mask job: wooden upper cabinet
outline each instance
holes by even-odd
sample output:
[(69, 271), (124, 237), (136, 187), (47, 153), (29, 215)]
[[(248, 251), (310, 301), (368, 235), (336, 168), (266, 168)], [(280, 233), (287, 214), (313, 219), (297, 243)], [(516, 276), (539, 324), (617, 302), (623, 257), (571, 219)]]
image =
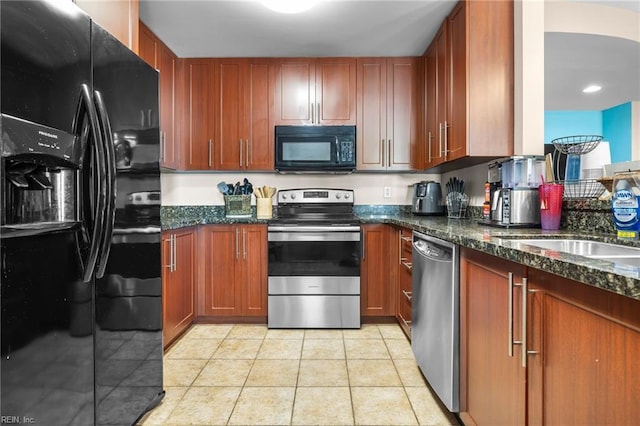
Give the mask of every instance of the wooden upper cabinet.
[(356, 60), (352, 58), (288, 58), (276, 60), (276, 112), (275, 125), (299, 125), (310, 124), (333, 125), (355, 125), (356, 93)]
[(418, 137), (418, 120), (417, 113), (419, 109), (418, 71), (419, 67), (418, 58), (411, 57), (407, 58), (357, 58), (357, 144), (358, 170), (402, 171), (411, 169), (411, 147)]
[(75, 3), (88, 14), (90, 15), (93, 20), (128, 47), (135, 53), (139, 53), (139, 28), (138, 24), (139, 16), (139, 0), (121, 0), (117, 1), (109, 0), (74, 0)]
[(241, 58), (209, 59), (191, 58), (184, 60), (185, 66), (184, 86), (185, 100), (182, 104), (186, 114), (182, 121), (181, 139), (186, 146), (184, 167), (189, 170), (273, 170), (273, 149), (274, 70), (273, 61), (269, 59), (251, 59)]
[(217, 59), (215, 70), (215, 105), (214, 168), (220, 170), (273, 170), (274, 133), (273, 124), (275, 71), (272, 59)]
[[(513, 155), (514, 114), (513, 109), (514, 98), (513, 87), (514, 82), (513, 37), (513, 2), (494, 2), (460, 1), (454, 8), (427, 50), (427, 97), (435, 97), (435, 101), (427, 99), (426, 105), (427, 123), (434, 112), (427, 107), (431, 102), (435, 102), (436, 127), (427, 125), (426, 132), (437, 132), (437, 154), (431, 164), (435, 171), (446, 171), (486, 162), (493, 158)], [(435, 92), (429, 93), (429, 53), (435, 54)]]
[(159, 71), (160, 128), (160, 141), (161, 147), (160, 162), (163, 167), (172, 168), (179, 168), (181, 158), (177, 141), (177, 133), (178, 125), (176, 117), (176, 93), (180, 80), (177, 76), (179, 61), (177, 57), (150, 29), (141, 22), (139, 24), (140, 34), (140, 57)]
[(213, 111), (214, 86), (213, 82), (214, 63), (212, 59), (185, 59), (182, 64), (179, 80), (180, 84), (179, 97), (179, 102), (181, 114), (179, 119), (180, 127), (180, 140), (182, 144), (183, 157), (181, 166), (188, 170), (205, 170), (213, 167), (213, 120), (214, 116)]

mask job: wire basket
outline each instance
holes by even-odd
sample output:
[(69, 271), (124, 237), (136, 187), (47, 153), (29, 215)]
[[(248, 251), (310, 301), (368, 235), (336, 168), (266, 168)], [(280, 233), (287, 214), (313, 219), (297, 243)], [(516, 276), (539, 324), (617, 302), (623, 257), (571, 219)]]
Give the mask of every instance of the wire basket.
[(573, 199), (580, 198), (584, 199), (601, 197), (605, 190), (605, 186), (596, 179), (582, 179), (584, 180), (566, 181), (562, 182), (564, 185), (564, 199)]
[(225, 216), (234, 218), (251, 217), (251, 195), (224, 195), (225, 209)]
[(446, 198), (447, 210), (447, 214), (449, 218), (454, 218), (458, 219), (466, 217), (466, 213), (469, 201), (468, 195), (463, 193), (457, 192), (449, 192)]
[(596, 135), (576, 135), (574, 136), (569, 136), (553, 139), (551, 142), (558, 151), (565, 154), (571, 154), (580, 155), (585, 154), (593, 150), (602, 140), (604, 136)]

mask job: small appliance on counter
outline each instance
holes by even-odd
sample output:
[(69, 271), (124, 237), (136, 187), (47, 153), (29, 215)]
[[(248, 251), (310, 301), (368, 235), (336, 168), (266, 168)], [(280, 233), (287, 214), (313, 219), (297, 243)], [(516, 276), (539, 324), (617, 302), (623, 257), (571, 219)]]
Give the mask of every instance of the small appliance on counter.
[(542, 183), (542, 177), (545, 172), (545, 156), (515, 156), (501, 159), (489, 163), (488, 181), (490, 186), (490, 218), (480, 223), (487, 225), (501, 227), (540, 227), (540, 205), (538, 187)]
[(442, 215), (444, 211), (442, 203), (442, 193), (440, 183), (433, 181), (422, 181), (413, 184), (412, 213), (416, 215)]

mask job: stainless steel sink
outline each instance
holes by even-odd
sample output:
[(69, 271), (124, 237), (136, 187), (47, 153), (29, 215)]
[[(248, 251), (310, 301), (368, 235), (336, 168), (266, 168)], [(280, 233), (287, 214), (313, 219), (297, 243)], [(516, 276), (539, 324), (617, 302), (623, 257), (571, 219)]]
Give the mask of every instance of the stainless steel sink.
[[(524, 245), (528, 245), (544, 249), (592, 258), (612, 259), (612, 261), (623, 263), (620, 259), (640, 258), (640, 248), (624, 246), (619, 245), (588, 240), (570, 239), (515, 239), (511, 242), (517, 246)], [(640, 264), (640, 259), (639, 261), (633, 264)]]

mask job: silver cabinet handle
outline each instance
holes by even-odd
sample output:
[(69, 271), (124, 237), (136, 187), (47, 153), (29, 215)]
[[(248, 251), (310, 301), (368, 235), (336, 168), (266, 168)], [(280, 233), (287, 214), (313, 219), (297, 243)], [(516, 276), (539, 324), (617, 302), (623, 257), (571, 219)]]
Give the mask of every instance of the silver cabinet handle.
[(163, 162), (165, 160), (166, 156), (165, 147), (164, 132), (161, 131), (160, 134), (160, 145), (161, 159), (159, 159)]
[(448, 149), (448, 130), (447, 130), (449, 126), (446, 120), (444, 123), (443, 129), (444, 131), (444, 141), (445, 139), (444, 146), (444, 153), (445, 159), (446, 159), (449, 152), (450, 152)]
[(248, 167), (249, 167), (250, 163), (250, 155), (251, 151), (250, 148), (250, 144), (249, 139), (247, 139), (245, 140), (246, 146), (246, 151), (245, 149), (246, 155), (246, 159), (245, 166)]
[(165, 245), (168, 241), (169, 245), (169, 255), (168, 264), (164, 265), (164, 267), (169, 268), (170, 272), (173, 272), (173, 235), (169, 235), (169, 239), (164, 239)]
[(527, 318), (528, 294), (538, 292), (538, 290), (532, 290), (528, 289), (528, 283), (527, 278), (523, 278), (522, 289), (522, 367), (527, 367), (527, 356), (531, 354), (537, 354), (541, 352), (537, 351), (529, 351), (527, 347)]
[(313, 101), (310, 105), (311, 109), (311, 120), (312, 124), (315, 123), (315, 116), (314, 105)]
[(402, 231), (399, 231), (398, 247), (399, 263), (400, 265), (404, 259), (402, 256)]
[(432, 152), (431, 143), (432, 135), (430, 131), (428, 133), (428, 141), (427, 139), (428, 145), (428, 163), (431, 163), (432, 161)]
[(405, 290), (402, 290), (402, 292), (406, 298), (410, 301), (412, 300), (412, 292), (409, 292)]
[(387, 139), (387, 151), (388, 149), (387, 165), (388, 167), (392, 167), (392, 141), (391, 139)]
[(236, 260), (240, 259), (239, 258), (239, 230), (237, 227), (235, 230), (235, 242)]
[(361, 244), (362, 255), (361, 260), (365, 261), (365, 256), (366, 252), (365, 250), (366, 234), (366, 230), (364, 229), (363, 228), (361, 238), (362, 246)]
[(321, 114), (320, 105), (319, 101), (317, 104), (316, 111), (316, 123), (320, 124)]
[(241, 169), (243, 166), (243, 142), (241, 138), (239, 141), (240, 146), (239, 157), (239, 165)]
[(412, 269), (412, 262), (409, 262), (403, 261), (401, 262), (404, 267), (406, 267), (410, 272)]
[(173, 259), (174, 257), (173, 263), (174, 267), (173, 268), (174, 272), (177, 271), (177, 237), (174, 233), (173, 235)]
[(404, 324), (408, 327), (410, 327), (412, 323), (412, 321), (408, 321), (405, 319), (404, 318), (399, 312), (398, 315), (401, 319)]
[(443, 126), (441, 122), (439, 124), (439, 133), (438, 137), (439, 149), (439, 157), (441, 157), (443, 156), (442, 147), (442, 130)]
[(246, 230), (244, 227), (242, 230), (242, 238), (243, 256), (243, 260), (246, 260), (247, 256), (246, 247), (246, 237), (245, 239), (246, 234)]
[[(522, 344), (522, 341), (513, 341), (513, 287), (522, 287), (522, 284), (515, 284), (513, 281), (513, 273), (509, 271), (508, 276), (508, 346), (508, 353), (509, 357), (513, 357), (513, 345), (517, 345)], [(523, 282), (527, 280), (524, 278)]]
[(412, 242), (412, 238), (408, 236), (403, 236), (401, 235), (400, 239), (407, 242)]
[(208, 165), (210, 169), (212, 166), (212, 139), (209, 139), (208, 148)]
[(382, 139), (381, 141), (381, 145), (382, 163), (382, 167), (385, 167), (385, 153), (386, 155), (385, 139)]

